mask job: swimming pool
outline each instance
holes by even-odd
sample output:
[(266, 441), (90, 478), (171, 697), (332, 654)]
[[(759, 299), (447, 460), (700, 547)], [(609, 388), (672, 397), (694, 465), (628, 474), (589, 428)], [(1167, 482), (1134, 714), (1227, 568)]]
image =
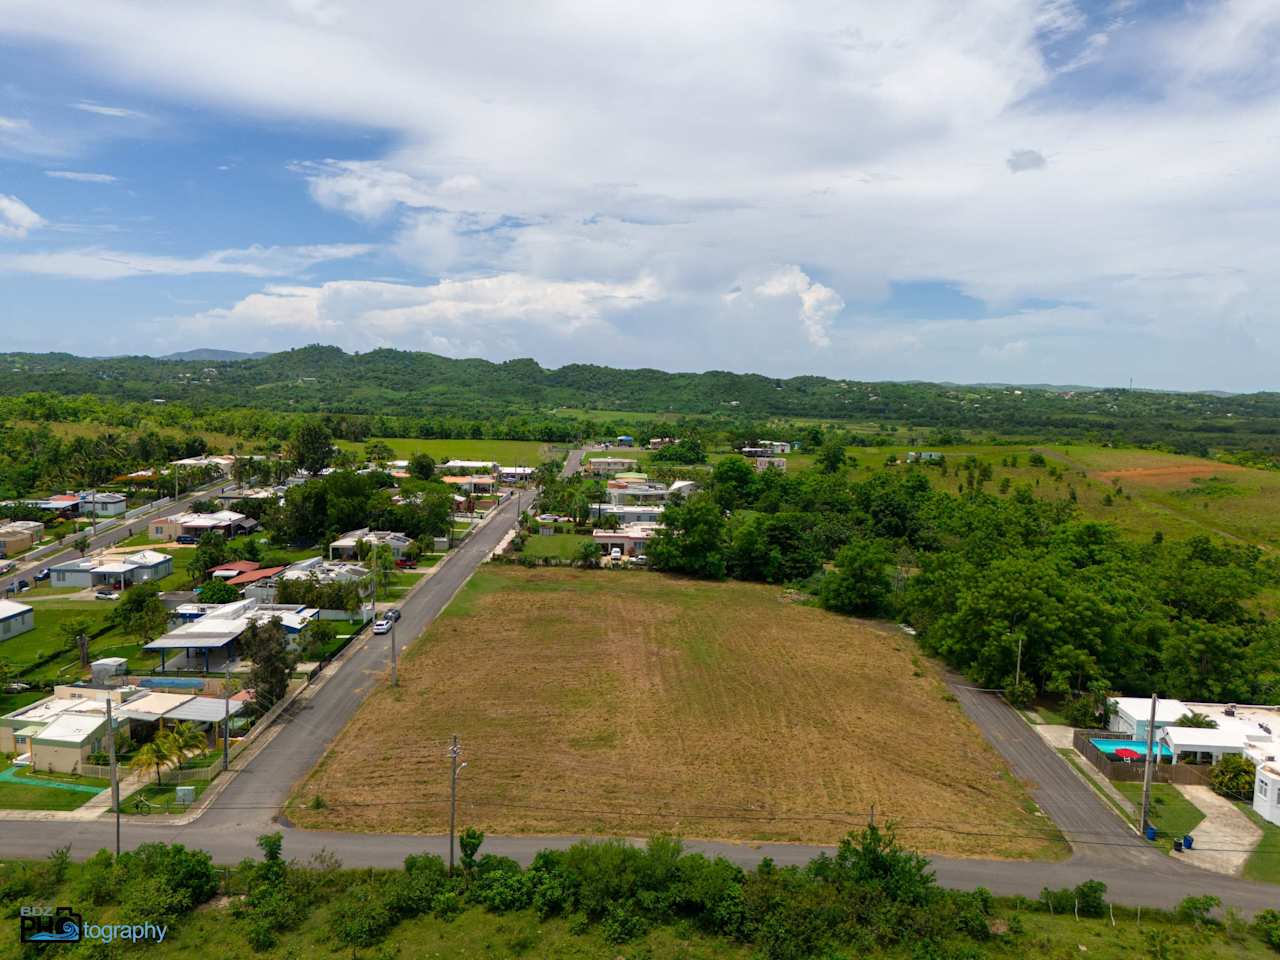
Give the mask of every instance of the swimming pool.
[[(1114, 755), (1118, 750), (1127, 748), (1145, 757), (1147, 748), (1145, 740), (1102, 739), (1094, 738), (1089, 741), (1099, 750), (1109, 756)], [(1172, 753), (1166, 745), (1156, 742), (1153, 746), (1153, 754), (1164, 759), (1172, 759)]]

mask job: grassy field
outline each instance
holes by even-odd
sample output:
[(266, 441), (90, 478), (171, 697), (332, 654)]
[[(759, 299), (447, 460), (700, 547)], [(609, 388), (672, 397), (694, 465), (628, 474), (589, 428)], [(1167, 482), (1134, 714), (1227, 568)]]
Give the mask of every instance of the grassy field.
[[(138, 429), (84, 422), (36, 421), (17, 420), (13, 425), (26, 429), (38, 429), (46, 426), (54, 435), (64, 439), (73, 439), (79, 437), (96, 437), (106, 433), (112, 433), (122, 437), (132, 437), (146, 431)], [(185, 440), (193, 435), (202, 437), (211, 447), (225, 452), (235, 448), (246, 450), (250, 447), (249, 442), (230, 435), (212, 431), (189, 431), (171, 427), (147, 425), (146, 430), (153, 429), (160, 435)]]
[[(66, 648), (58, 625), (81, 616), (91, 622), (94, 631), (105, 625), (106, 617), (114, 604), (97, 600), (83, 601), (48, 600), (33, 604), (36, 627), (32, 630), (0, 643), (0, 656), (10, 664), (16, 673), (26, 670), (45, 656), (58, 652), (57, 658), (20, 677), (25, 682), (50, 679), (71, 680), (81, 676), (78, 651)], [(158, 663), (158, 657), (142, 653), (137, 638), (125, 634), (116, 627), (92, 640), (90, 647), (91, 659), (121, 655), (129, 660), (130, 670), (145, 670)]]
[[(447, 824), (448, 777), (445, 747), (450, 734), (459, 733), (468, 767), (459, 801), (464, 821), (496, 833), (643, 834), (663, 830), (699, 837), (831, 841), (864, 822), (873, 802), (881, 818), (898, 820), (905, 842), (933, 851), (990, 856), (1057, 856), (1066, 850), (1054, 829), (1034, 812), (1029, 800), (906, 637), (896, 630), (785, 602), (778, 589), (744, 583), (702, 583), (653, 575), (510, 568), (482, 569), (401, 663), (399, 688), (378, 687), (289, 805), (289, 817), (305, 827), (437, 833)], [(328, 808), (306, 808), (318, 794)], [(369, 806), (370, 795), (388, 802)]]
[[(94, 794), (78, 790), (69, 790), (40, 784), (37, 777), (23, 776), (20, 768), (7, 767), (0, 770), (7, 778), (0, 781), (0, 809), (21, 810), (46, 810), (67, 811), (77, 809), (92, 798)], [(23, 782), (15, 782), (8, 778), (11, 771)]]
[[(1158, 832), (1156, 844), (1166, 850), (1171, 850), (1173, 841), (1193, 832), (1194, 828), (1204, 819), (1204, 813), (1190, 802), (1172, 784), (1152, 784), (1150, 820)], [(1129, 782), (1114, 782), (1115, 787), (1139, 810), (1141, 809), (1143, 787), (1141, 783)]]
[[(942, 489), (958, 490), (964, 475), (956, 470), (969, 456), (992, 467), (993, 476), (984, 489), (995, 494), (1006, 476), (1012, 488), (1029, 483), (1038, 497), (1067, 500), (1073, 490), (1082, 513), (1089, 518), (1111, 521), (1131, 536), (1148, 539), (1157, 531), (1174, 538), (1206, 534), (1280, 549), (1280, 513), (1273, 508), (1280, 495), (1280, 472), (1251, 469), (1202, 458), (1133, 449), (1115, 449), (1097, 446), (1044, 444), (1012, 445), (981, 444), (936, 448), (947, 456), (948, 476), (935, 467), (924, 468), (932, 483)], [(934, 449), (920, 444), (908, 447), (847, 448), (847, 455), (857, 461), (853, 476), (860, 480), (886, 469), (903, 470), (908, 449)], [(1031, 467), (1029, 457), (1038, 451), (1047, 459), (1046, 467)], [(890, 468), (885, 461), (892, 454), (901, 462)]]
[(526, 556), (539, 558), (554, 557), (566, 562), (574, 560), (583, 544), (592, 542), (592, 537), (567, 533), (558, 533), (545, 536), (536, 534), (526, 537), (521, 553)]
[(1243, 877), (1248, 880), (1277, 884), (1280, 884), (1280, 826), (1271, 823), (1256, 813), (1248, 802), (1237, 805), (1245, 815), (1262, 830), (1263, 835), (1257, 846), (1247, 860), (1243, 870)]
[(407, 459), (416, 453), (427, 453), (440, 464), (450, 459), (471, 460), (491, 460), (507, 466), (524, 465), (533, 467), (555, 455), (551, 445), (539, 441), (393, 438), (372, 438), (367, 442), (337, 441), (337, 447), (363, 455), (368, 443), (378, 441), (385, 443), (393, 450), (396, 459)]

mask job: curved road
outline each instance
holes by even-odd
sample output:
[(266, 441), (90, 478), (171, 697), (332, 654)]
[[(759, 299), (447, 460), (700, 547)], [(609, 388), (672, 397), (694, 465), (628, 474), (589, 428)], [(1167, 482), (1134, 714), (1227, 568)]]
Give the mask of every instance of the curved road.
[[(953, 683), (959, 701), (1021, 778), (1029, 782), (1037, 800), (1074, 844), (1073, 857), (1060, 863), (932, 859), (940, 883), (957, 888), (985, 887), (998, 894), (1036, 895), (1043, 886), (1072, 886), (1088, 878), (1106, 881), (1111, 899), (1121, 903), (1172, 908), (1185, 896), (1210, 893), (1247, 913), (1280, 905), (1280, 889), (1201, 871), (1155, 851), (1138, 838), (1002, 699)], [(431, 852), (447, 857), (447, 839), (440, 836), (358, 834), (294, 829), (277, 816), (292, 788), (321, 758), (374, 685), (386, 681), (391, 638), (369, 636), (332, 666), (324, 682), (282, 714), (265, 745), (237, 768), (205, 813), (186, 824), (168, 818), (125, 818), (121, 841), (126, 848), (150, 841), (179, 842), (209, 850), (219, 862), (230, 863), (256, 855), (255, 836), (276, 829), (284, 831), (286, 855), (304, 859), (324, 848), (350, 866), (399, 866), (408, 853)], [(401, 636), (419, 637), (496, 546), (519, 515), (520, 502), (513, 496), (402, 604)], [(11, 857), (38, 857), (68, 843), (80, 859), (114, 843), (114, 825), (110, 817), (92, 821), (11, 821), (0, 830), (0, 851)], [(788, 844), (740, 844), (688, 840), (686, 847), (750, 866), (767, 856), (780, 864), (801, 863), (830, 848)], [(568, 846), (580, 837), (487, 837), (484, 849), (528, 862), (539, 849)]]

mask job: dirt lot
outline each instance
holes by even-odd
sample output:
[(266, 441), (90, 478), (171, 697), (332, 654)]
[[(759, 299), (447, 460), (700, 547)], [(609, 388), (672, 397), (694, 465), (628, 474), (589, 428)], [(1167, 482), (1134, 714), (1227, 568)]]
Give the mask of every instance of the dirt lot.
[(1029, 801), (905, 635), (891, 627), (872, 625), (786, 602), (776, 588), (738, 583), (700, 584), (645, 572), (595, 572), (484, 568), (401, 664), (400, 689), (379, 688), (292, 800), (288, 816), (302, 827), (437, 833), (447, 827), (448, 735), (459, 733), (468, 767), (460, 776), (460, 822), (495, 833), (644, 835), (661, 829), (692, 837), (833, 841), (864, 822), (873, 803), (880, 821), (897, 817), (904, 839), (922, 849), (955, 854), (1054, 856), (1063, 852), (1052, 826), (1029, 810)]
[(1190, 463), (1153, 467), (1121, 469), (1095, 472), (1094, 477), (1106, 481), (1119, 480), (1122, 484), (1130, 483), (1153, 487), (1182, 489), (1190, 481), (1196, 478), (1205, 478), (1213, 476), (1248, 475), (1250, 470), (1232, 464), (1204, 461), (1194, 461)]

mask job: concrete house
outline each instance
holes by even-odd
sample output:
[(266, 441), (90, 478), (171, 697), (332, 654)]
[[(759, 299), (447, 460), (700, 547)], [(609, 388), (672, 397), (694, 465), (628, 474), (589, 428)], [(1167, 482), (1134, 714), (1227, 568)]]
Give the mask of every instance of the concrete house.
[(1272, 824), (1280, 825), (1280, 765), (1273, 763), (1264, 763), (1256, 768), (1253, 800), (1252, 804), (1254, 811)]
[(121, 557), (96, 556), (70, 560), (49, 567), (51, 585), (86, 588), (106, 587), (124, 589), (136, 583), (162, 579), (173, 573), (173, 559), (170, 555), (150, 550), (145, 550)]
[(401, 559), (414, 541), (403, 533), (387, 531), (372, 531), (366, 527), (349, 532), (329, 545), (329, 559), (358, 560), (359, 545), (362, 541), (370, 547), (385, 545), (390, 547), (394, 558)]
[(492, 476), (498, 474), (501, 465), (493, 461), (452, 459), (439, 466), (440, 473), (463, 474), (484, 474)]
[(106, 730), (105, 703), (96, 699), (59, 696), (55, 695), (0, 717), (0, 752), (17, 754), (19, 762), (29, 764), (36, 770), (69, 773), (76, 772), (92, 753), (99, 752)]
[(121, 516), (127, 512), (127, 498), (123, 495), (111, 492), (91, 492), (80, 494), (80, 514), (86, 517), (107, 518)]
[[(34, 628), (34, 619), (33, 608), (27, 605), (7, 600), (0, 600), (0, 642), (24, 633)], [(0, 655), (3, 655), (3, 647), (0, 647)]]
[(149, 525), (150, 536), (154, 539), (170, 541), (179, 536), (189, 536), (197, 539), (207, 533), (216, 533), (228, 538), (252, 531), (259, 525), (256, 520), (231, 510), (223, 510), (207, 514), (185, 512), (152, 520)]
[[(1119, 697), (1108, 700), (1111, 713), (1108, 729), (1129, 735), (1134, 739), (1142, 740), (1146, 738), (1151, 706), (1150, 698)], [(1155, 724), (1158, 738), (1159, 731), (1165, 727), (1175, 725), (1178, 720), (1190, 712), (1190, 707), (1178, 700), (1167, 699), (1158, 701)]]
[(599, 548), (602, 554), (610, 554), (613, 549), (618, 548), (624, 556), (641, 556), (645, 555), (648, 542), (662, 525), (658, 523), (637, 523), (627, 524), (615, 531), (597, 529), (592, 532), (593, 541)]
[(639, 462), (634, 459), (614, 457), (601, 457), (588, 460), (587, 466), (591, 474), (599, 476), (610, 476), (626, 472), (634, 471)]
[(0, 558), (16, 556), (32, 548), (42, 539), (44, 531), (44, 524), (36, 521), (12, 521), (0, 526)]

